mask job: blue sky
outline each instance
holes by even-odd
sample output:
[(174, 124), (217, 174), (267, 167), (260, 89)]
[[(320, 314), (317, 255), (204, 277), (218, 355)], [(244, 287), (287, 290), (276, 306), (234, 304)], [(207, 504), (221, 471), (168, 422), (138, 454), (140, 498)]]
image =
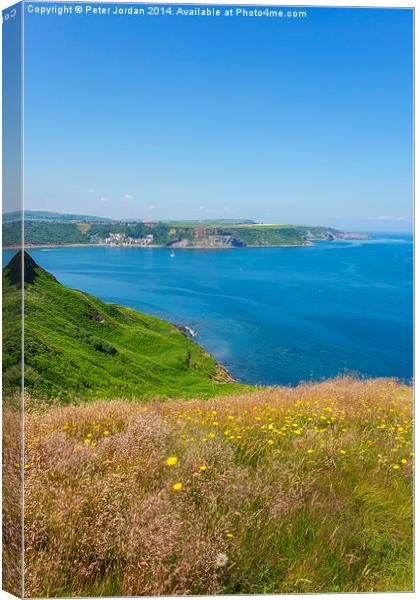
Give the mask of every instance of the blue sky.
[(90, 15), (44, 16), (25, 13), (25, 208), (144, 219), (253, 218), (257, 221), (320, 224), (363, 230), (407, 230), (411, 227), (412, 195), (412, 11), (399, 9), (347, 9), (307, 8), (307, 19), (228, 18)]

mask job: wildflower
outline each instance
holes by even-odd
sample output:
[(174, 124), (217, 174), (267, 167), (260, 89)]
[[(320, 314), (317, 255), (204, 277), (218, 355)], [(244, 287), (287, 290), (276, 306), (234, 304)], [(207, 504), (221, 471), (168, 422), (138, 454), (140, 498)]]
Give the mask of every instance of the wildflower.
[(406, 465), (408, 461), (406, 460), (408, 459), (403, 459), (405, 458), (401, 459), (401, 463), (405, 465), (405, 463)]
[(167, 458), (166, 461), (167, 466), (172, 466), (176, 465), (178, 461), (177, 457), (173, 456), (171, 456)]
[(273, 445), (274, 443), (275, 442), (271, 439), (270, 438), (267, 442), (268, 445)]
[(30, 465), (26, 463), (25, 465), (24, 463), (24, 469), (26, 470), (30, 468), (29, 466)]
[(215, 563), (217, 567), (222, 567), (227, 565), (228, 561), (228, 557), (225, 553), (221, 552), (222, 553), (217, 554)]
[(235, 537), (232, 533), (228, 532), (226, 535), (227, 538), (233, 539)]
[(340, 451), (341, 456), (342, 455), (346, 455), (347, 453), (347, 451), (342, 449)]
[(184, 485), (180, 482), (173, 484), (173, 490), (176, 491), (180, 491)]
[(207, 470), (207, 466), (206, 465), (202, 465), (201, 467), (200, 465), (200, 469), (201, 471), (205, 471)]
[(307, 452), (308, 454), (312, 454), (316, 451), (313, 449), (308, 449)]
[(107, 430), (106, 429), (103, 433), (103, 436), (107, 437), (109, 435), (109, 431)]
[(399, 470), (400, 468), (400, 466), (396, 464), (395, 464), (391, 467), (395, 470)]

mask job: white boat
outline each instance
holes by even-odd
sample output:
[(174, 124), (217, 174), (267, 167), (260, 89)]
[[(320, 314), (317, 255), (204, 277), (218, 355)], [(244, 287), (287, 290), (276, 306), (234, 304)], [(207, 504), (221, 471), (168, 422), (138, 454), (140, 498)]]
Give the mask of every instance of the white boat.
[(171, 252), (170, 255), (171, 258), (174, 258), (175, 257), (175, 253), (173, 252)]

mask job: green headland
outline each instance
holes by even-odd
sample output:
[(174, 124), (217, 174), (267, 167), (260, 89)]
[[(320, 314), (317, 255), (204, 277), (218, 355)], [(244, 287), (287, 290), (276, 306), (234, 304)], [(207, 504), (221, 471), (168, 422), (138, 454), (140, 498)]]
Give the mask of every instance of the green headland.
[[(242, 387), (231, 378), (226, 369), (189, 337), (188, 329), (119, 305), (106, 303), (86, 293), (65, 287), (39, 265), (25, 252), (25, 321), (24, 328), (25, 344), (25, 385), (28, 392), (39, 398), (57, 399), (64, 402), (81, 399), (125, 397), (143, 399), (151, 397), (159, 398), (196, 397), (205, 398), (238, 390)], [(13, 313), (19, 293), (22, 257), (19, 251), (3, 271), (3, 285), (5, 320)], [(15, 387), (20, 380), (19, 361), (20, 355), (19, 336), (16, 330), (6, 328), (4, 383), (6, 389)]]

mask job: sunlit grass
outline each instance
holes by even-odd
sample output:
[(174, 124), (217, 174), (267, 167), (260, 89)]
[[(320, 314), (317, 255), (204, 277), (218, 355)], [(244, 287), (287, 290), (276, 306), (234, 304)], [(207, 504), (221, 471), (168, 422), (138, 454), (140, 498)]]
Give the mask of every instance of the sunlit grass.
[(331, 591), (399, 591), (412, 589), (412, 389), (389, 380), (358, 381), (347, 377), (321, 384), (268, 390), (205, 401), (175, 401), (143, 405), (128, 401), (97, 402), (79, 406), (54, 408), (42, 413), (31, 412), (26, 415), (25, 492), (26, 594), (32, 596), (322, 592)]

